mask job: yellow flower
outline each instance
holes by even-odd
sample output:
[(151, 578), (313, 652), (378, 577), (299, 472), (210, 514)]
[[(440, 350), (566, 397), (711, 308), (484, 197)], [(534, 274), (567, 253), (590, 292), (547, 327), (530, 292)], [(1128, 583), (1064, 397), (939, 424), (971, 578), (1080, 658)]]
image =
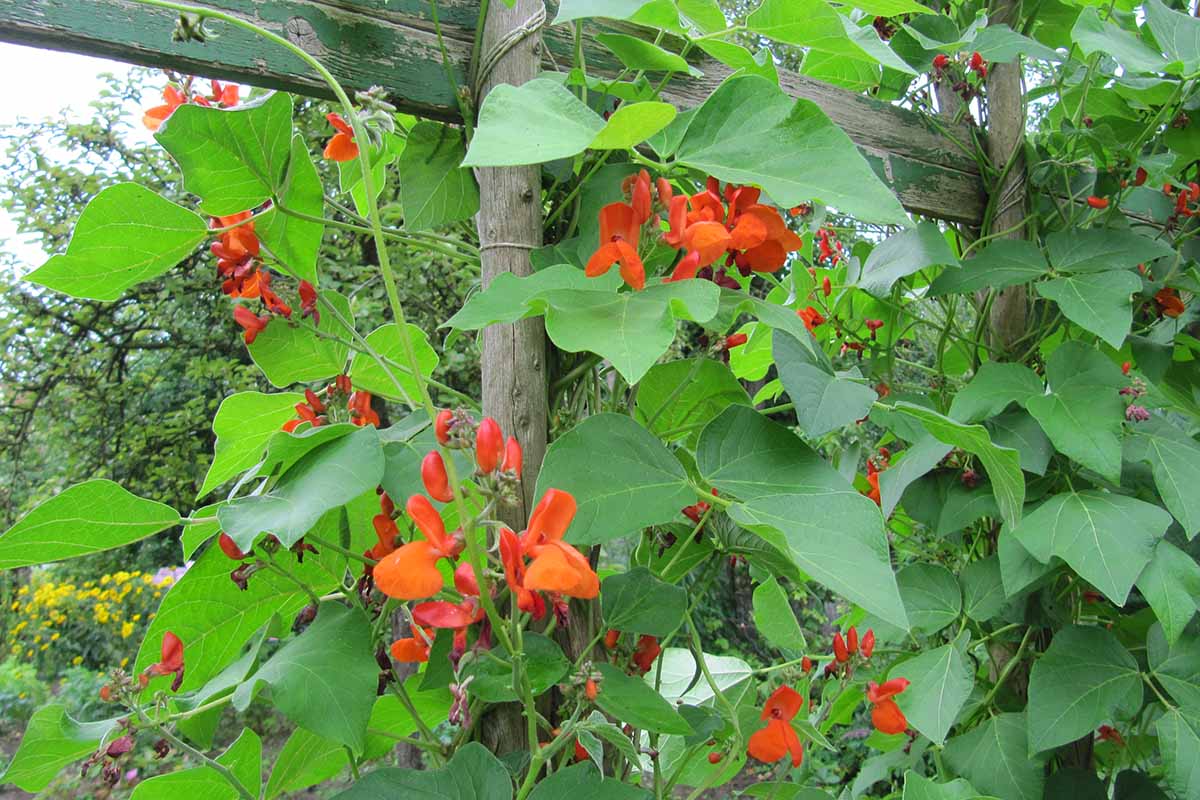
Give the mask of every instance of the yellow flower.
[(50, 646), (49, 642), (41, 645), (40, 650), (42, 651), (46, 651)]
[(122, 626), (121, 630), (121, 634), (122, 638), (128, 638), (134, 631), (135, 627), (132, 622), (125, 622)]
[(119, 665), (122, 668), (126, 667), (129, 661), (129, 657), (124, 657), (121, 661)]
[(131, 621), (136, 622), (140, 621), (142, 615), (140, 613), (132, 616)]
[(100, 585), (106, 585), (110, 583), (113, 578), (108, 574), (101, 576), (100, 581)]
[(83, 656), (77, 656), (72, 659), (72, 664), (75, 666), (80, 666), (83, 661)]
[(27, 696), (27, 693), (23, 692), (22, 692), (18, 694), (18, 699), (24, 700)]
[(50, 640), (51, 642), (56, 641), (60, 638), (61, 634), (59, 632), (55, 632), (51, 635)]

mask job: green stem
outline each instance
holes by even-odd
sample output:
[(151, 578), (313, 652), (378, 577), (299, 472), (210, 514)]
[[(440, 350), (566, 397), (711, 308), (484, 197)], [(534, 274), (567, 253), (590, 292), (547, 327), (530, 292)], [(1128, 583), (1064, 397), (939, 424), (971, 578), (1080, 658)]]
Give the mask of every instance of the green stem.
[[(417, 248), (439, 253), (453, 259), (478, 266), (478, 257), (457, 250), (447, 245), (403, 233), (390, 229), (384, 229), (384, 235), (392, 239), (403, 242)], [(365, 226), (311, 215), (288, 208), (277, 201), (273, 206), (284, 214), (295, 218), (318, 223), (342, 230), (363, 233), (372, 233), (371, 229)]]
[(349, 550), (339, 545), (317, 536), (310, 532), (305, 534), (306, 539), (316, 544), (345, 556), (347, 558), (355, 560), (372, 567), (379, 562)]

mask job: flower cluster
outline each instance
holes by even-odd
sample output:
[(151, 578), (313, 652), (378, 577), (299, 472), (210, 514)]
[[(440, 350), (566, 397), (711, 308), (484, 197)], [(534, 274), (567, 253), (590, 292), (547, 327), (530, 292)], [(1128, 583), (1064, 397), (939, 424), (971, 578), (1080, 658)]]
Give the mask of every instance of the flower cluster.
[[(413, 494), (405, 504), (405, 513), (421, 536), (396, 547), (399, 536), (394, 505), (385, 493), (381, 495), (381, 513), (373, 520), (380, 541), (367, 555), (378, 561), (369, 569), (371, 581), (385, 596), (406, 601), (424, 600), (412, 608), (412, 636), (398, 640), (391, 649), (397, 660), (426, 661), (435, 629), (455, 630), (456, 655), (465, 649), (467, 627), (484, 620), (480, 578), (471, 562), (458, 560), (467, 546), (463, 528), (448, 533), (441, 514), (432, 502), (449, 503), (456, 498), (442, 453), (434, 449), (422, 460), (421, 475), (426, 494)], [(599, 594), (599, 580), (587, 558), (563, 539), (576, 512), (575, 499), (567, 492), (549, 488), (530, 516), (527, 527), (520, 535), (505, 527), (500, 527), (495, 548), (503, 580), (518, 609), (541, 619), (549, 602), (565, 616), (565, 597), (592, 599)], [(473, 448), (476, 467), (473, 481), (484, 496), (501, 503), (513, 503), (519, 490), (522, 452), (514, 437), (505, 438), (498, 422), (487, 417), (476, 426), (466, 413), (443, 411), (436, 420), (435, 432), (440, 444), (450, 449)], [(445, 589), (446, 579), (438, 564), (449, 561), (458, 601), (430, 600)], [(480, 631), (480, 638), (488, 642), (488, 632)]]
[[(947, 54), (938, 54), (932, 61), (934, 81), (939, 82), (949, 75), (953, 67), (958, 67), (963, 70), (953, 80), (952, 88), (962, 99), (964, 103), (969, 103), (977, 94), (978, 86), (987, 78), (988, 72), (987, 63), (979, 52), (974, 52), (964, 59), (964, 54), (960, 54), (953, 62)], [(972, 84), (970, 72), (977, 76)]]
[(215, 79), (211, 83), (211, 94), (206, 97), (193, 89), (193, 78), (188, 77), (178, 86), (169, 83), (163, 90), (163, 104), (147, 109), (143, 115), (143, 124), (149, 130), (156, 131), (178, 107), (189, 103), (206, 107), (229, 108), (235, 107), (239, 101), (239, 87), (235, 84), (223, 84)]
[[(692, 195), (676, 195), (669, 181), (659, 177), (652, 188), (649, 172), (643, 170), (626, 181), (624, 188), (630, 200), (610, 203), (599, 211), (600, 243), (586, 265), (586, 274), (591, 278), (607, 273), (614, 263), (618, 264), (623, 280), (637, 291), (645, 287), (645, 267), (637, 248), (647, 223), (665, 244), (683, 252), (667, 281), (703, 278), (732, 289), (740, 286), (725, 270), (735, 266), (744, 278), (755, 272), (775, 272), (785, 264), (789, 254), (801, 248), (802, 240), (790, 230), (776, 208), (759, 203), (761, 189), (728, 183), (723, 189), (717, 179), (709, 177), (704, 190)], [(663, 233), (658, 210), (668, 212), (668, 229)]]
[(56, 674), (69, 664), (101, 668), (126, 665), (127, 640), (137, 640), (144, 632), (162, 595), (177, 579), (177, 570), (161, 570), (158, 574), (139, 571), (119, 571), (80, 583), (54, 581), (52, 572), (36, 571), (28, 584), (20, 587), (7, 607), (8, 619), (13, 621), (7, 632), (8, 651), (28, 663), (35, 664), (43, 674)]
[[(364, 390), (354, 391), (349, 376), (339, 374), (334, 381), (318, 393), (307, 387), (304, 392), (306, 402), (295, 404), (297, 417), (284, 423), (282, 430), (292, 433), (305, 424), (316, 427), (332, 423), (347, 422), (359, 426), (371, 425), (378, 427), (380, 423), (379, 415), (372, 407), (372, 395)], [(341, 408), (344, 401), (345, 411)]]
[(870, 489), (863, 493), (878, 505), (882, 506), (879, 482), (879, 473), (890, 466), (890, 451), (885, 447), (880, 447), (877, 455), (868, 458), (866, 464), (866, 479)]
[[(805, 699), (801, 693), (786, 685), (780, 685), (767, 700), (759, 717), (766, 724), (750, 736), (747, 753), (757, 760), (770, 763), (790, 755), (792, 767), (800, 766), (803, 756), (803, 746), (791, 722), (801, 709)], [(844, 689), (857, 666), (867, 665), (875, 648), (874, 630), (867, 630), (860, 643), (857, 629), (851, 625), (844, 637), (840, 631), (835, 633), (831, 646), (832, 659), (824, 666), (824, 678), (840, 678)], [(866, 698), (872, 707), (871, 716), (873, 726), (882, 733), (891, 735), (903, 733), (908, 729), (908, 721), (893, 698), (907, 689), (911, 682), (902, 676), (878, 684), (872, 680), (867, 683)], [(801, 659), (801, 671), (806, 674), (811, 673), (814, 667), (813, 660), (806, 656)], [(710, 763), (718, 763), (720, 754), (711, 754)], [(835, 698), (829, 698), (827, 702), (832, 704)]]

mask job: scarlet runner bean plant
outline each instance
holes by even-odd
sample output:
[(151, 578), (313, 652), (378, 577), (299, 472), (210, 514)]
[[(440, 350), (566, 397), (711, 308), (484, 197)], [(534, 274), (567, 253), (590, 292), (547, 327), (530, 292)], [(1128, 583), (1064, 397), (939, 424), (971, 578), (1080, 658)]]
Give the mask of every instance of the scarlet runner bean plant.
[[(114, 670), (101, 694), (113, 716), (81, 725), (54, 703), (37, 710), (2, 780), (36, 792), (70, 764), (112, 785), (138, 741), (188, 765), (140, 783), (134, 795), (274, 797), (347, 774), (346, 799), (431, 793), (449, 797), (696, 797), (729, 783), (756, 797), (1200, 797), (1200, 664), (1197, 467), (1194, 213), (1200, 200), (1189, 115), (1200, 70), (1196, 19), (1153, 0), (1136, 14), (1064, 5), (1051, 23), (1034, 8), (996, 23), (970, 2), (937, 13), (913, 1), (882, 6), (765, 0), (733, 26), (713, 2), (561, 2), (555, 22), (631, 20), (660, 30), (654, 43), (613, 32), (597, 38), (624, 67), (611, 79), (590, 72), (581, 44), (571, 68), (475, 98), (462, 86), (463, 127), (403, 116), (378, 90), (351, 95), (304, 49), (235, 15), (161, 0), (138, 1), (181, 14), (176, 37), (220, 50), (222, 28), (250, 30), (304, 62), (338, 100), (321, 156), (338, 186), (323, 186), (310, 146), (293, 128), (290, 96), (189, 79), (168, 85), (143, 120), (178, 165), (195, 205), (178, 205), (135, 183), (106, 187), (83, 209), (68, 248), (26, 277), (47, 290), (107, 302), (208, 244), (231, 324), (273, 390), (226, 397), (212, 424), (217, 442), (197, 508), (186, 515), (99, 478), (61, 491), (0, 536), (0, 569), (26, 567), (116, 547), (179, 525), (191, 569), (167, 592), (129, 668)], [(480, 207), (473, 169), (542, 163), (546, 246), (531, 252), (531, 276), (498, 275), (443, 324), (453, 336), (539, 317), (549, 338), (547, 382), (552, 443), (534, 480), (521, 442), (469, 398), (438, 380), (432, 334), (405, 322), (388, 242), (456, 249), (460, 240), (428, 231), (468, 220)], [(808, 77), (895, 101), (976, 163), (988, 195), (977, 226), (914, 218), (896, 196), (924, 190), (871, 163), (817, 105), (782, 91), (773, 43), (802, 48)], [(360, 278), (383, 280), (391, 319), (358, 321), (355, 301), (322, 283), (317, 257), (329, 226), (370, 234), (378, 260)], [(698, 619), (722, 569), (753, 584), (753, 625), (772, 658), (760, 667), (714, 649)], [(1024, 59), (1041, 64), (1043, 111), (1021, 146), (1000, 160), (977, 127), (1002, 113), (990, 96)], [(265, 699), (296, 727), (271, 765), (249, 727), (222, 753), (212, 747), (217, 716)], [(701, 51), (732, 69), (697, 108), (677, 110), (662, 93)], [(812, 642), (798, 623), (792, 600), (809, 594), (837, 601), (837, 619)], [(397, 741), (421, 749), (426, 770), (382, 766)], [(399, 174), (401, 209), (381, 208), (381, 190)], [(517, 733), (502, 721), (516, 704)]]

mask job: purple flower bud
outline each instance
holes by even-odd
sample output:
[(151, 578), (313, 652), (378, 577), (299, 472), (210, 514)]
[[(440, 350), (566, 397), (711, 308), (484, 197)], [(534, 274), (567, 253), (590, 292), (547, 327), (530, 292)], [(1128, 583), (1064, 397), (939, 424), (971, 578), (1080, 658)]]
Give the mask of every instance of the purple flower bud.
[(1139, 405), (1134, 404), (1127, 407), (1125, 413), (1126, 419), (1131, 422), (1142, 422), (1150, 419), (1150, 415), (1147, 409)]

